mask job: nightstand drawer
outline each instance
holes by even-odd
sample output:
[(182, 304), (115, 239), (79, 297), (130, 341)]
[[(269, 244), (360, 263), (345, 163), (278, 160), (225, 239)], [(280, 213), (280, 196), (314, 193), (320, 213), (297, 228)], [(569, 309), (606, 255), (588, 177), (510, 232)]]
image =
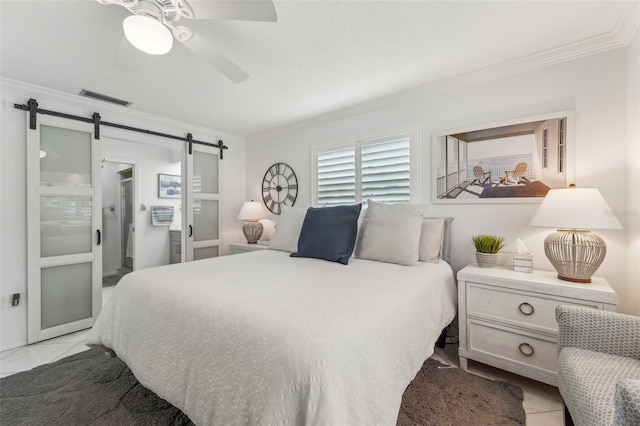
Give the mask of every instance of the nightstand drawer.
[(532, 367), (553, 374), (557, 373), (557, 347), (555, 341), (547, 340), (541, 335), (537, 336), (532, 333), (521, 333), (516, 330), (507, 327), (495, 326), (473, 321), (468, 321), (467, 325), (469, 332), (469, 342), (468, 351), (483, 353), (510, 362), (519, 364), (528, 367)]
[(553, 335), (557, 333), (558, 326), (555, 317), (555, 307), (560, 304), (583, 306), (598, 309), (603, 309), (603, 304), (597, 302), (545, 295), (522, 291), (494, 287), (477, 283), (468, 283), (466, 298), (467, 317), (482, 318), (505, 323), (535, 331), (539, 331)]

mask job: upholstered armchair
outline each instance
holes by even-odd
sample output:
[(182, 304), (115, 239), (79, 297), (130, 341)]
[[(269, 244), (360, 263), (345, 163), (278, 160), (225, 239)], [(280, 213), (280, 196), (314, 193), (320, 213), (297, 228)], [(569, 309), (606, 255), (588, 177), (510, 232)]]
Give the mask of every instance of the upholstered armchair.
[(558, 339), (558, 376), (560, 392), (565, 402), (565, 424), (604, 426), (609, 425), (623, 426), (640, 425), (640, 317), (582, 307), (561, 305), (556, 308), (556, 317), (559, 326)]

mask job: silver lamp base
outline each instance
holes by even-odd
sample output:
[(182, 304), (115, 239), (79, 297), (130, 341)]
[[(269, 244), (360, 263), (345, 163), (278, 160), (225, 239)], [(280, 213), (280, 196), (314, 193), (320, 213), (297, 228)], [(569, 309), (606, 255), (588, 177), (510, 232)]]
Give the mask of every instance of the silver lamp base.
[(545, 238), (544, 245), (546, 255), (558, 273), (558, 278), (567, 281), (582, 283), (590, 283), (592, 276), (601, 264), (605, 257), (606, 253), (606, 246), (603, 239), (587, 230), (567, 229), (559, 229)]
[(263, 232), (263, 227), (262, 223), (256, 220), (251, 220), (244, 223), (242, 229), (246, 239), (249, 244), (253, 244), (257, 243)]

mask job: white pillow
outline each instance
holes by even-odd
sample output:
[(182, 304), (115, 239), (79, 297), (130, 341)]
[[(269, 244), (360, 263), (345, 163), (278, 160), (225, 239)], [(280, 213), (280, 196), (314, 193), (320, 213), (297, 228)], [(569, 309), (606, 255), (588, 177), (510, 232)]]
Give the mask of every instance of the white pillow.
[(269, 248), (271, 249), (292, 252), (296, 252), (300, 233), (306, 214), (307, 208), (283, 207), (280, 217), (276, 226), (275, 232), (271, 237), (269, 243)]
[(440, 218), (424, 218), (421, 228), (421, 234), (419, 246), (419, 260), (424, 262), (437, 263), (441, 259), (444, 233), (444, 219)]
[(356, 248), (356, 257), (365, 259), (411, 266), (415, 265), (419, 259), (419, 247), (423, 216), (422, 210), (419, 206), (408, 204), (384, 204), (368, 200), (368, 206)]

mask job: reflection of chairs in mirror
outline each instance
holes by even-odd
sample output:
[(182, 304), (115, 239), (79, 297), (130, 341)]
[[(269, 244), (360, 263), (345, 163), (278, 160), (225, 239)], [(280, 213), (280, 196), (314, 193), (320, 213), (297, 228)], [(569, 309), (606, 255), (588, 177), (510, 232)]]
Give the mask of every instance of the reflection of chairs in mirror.
[(488, 182), (491, 183), (491, 171), (485, 172), (483, 170), (481, 166), (474, 166), (473, 169), (474, 178), (470, 185), (473, 185), (476, 181), (479, 185), (483, 185)]
[(529, 181), (525, 176), (526, 171), (528, 166), (526, 162), (519, 162), (516, 166), (514, 170), (505, 170), (505, 176), (501, 178), (501, 183), (504, 184), (515, 184), (515, 185), (519, 184), (521, 180), (525, 181)]

